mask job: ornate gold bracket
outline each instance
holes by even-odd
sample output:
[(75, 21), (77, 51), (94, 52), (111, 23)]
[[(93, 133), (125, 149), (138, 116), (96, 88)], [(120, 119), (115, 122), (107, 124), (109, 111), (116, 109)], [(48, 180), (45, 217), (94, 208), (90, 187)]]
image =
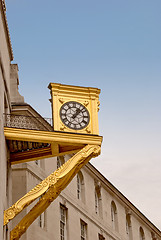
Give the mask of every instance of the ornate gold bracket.
[(20, 238), (20, 237), (27, 229), (32, 223), (51, 203), (70, 182), (73, 178), (79, 171), (90, 159), (99, 155), (102, 148), (98, 145), (87, 145), (77, 153), (58, 169), (50, 175), (44, 180), (13, 205), (9, 209), (5, 210), (4, 215), (4, 226), (19, 213), (25, 208), (32, 203), (32, 202), (43, 194), (44, 194), (37, 204), (33, 207), (30, 211), (18, 224), (15, 228), (11, 231), (10, 240), (16, 240)]

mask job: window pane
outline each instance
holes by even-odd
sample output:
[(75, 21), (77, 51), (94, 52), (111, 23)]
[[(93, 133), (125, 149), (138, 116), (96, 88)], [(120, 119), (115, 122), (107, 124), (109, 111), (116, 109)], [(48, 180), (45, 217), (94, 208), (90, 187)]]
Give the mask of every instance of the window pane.
[(60, 238), (61, 240), (65, 240), (65, 236), (66, 232), (65, 234), (66, 228), (66, 211), (65, 207), (61, 206), (60, 207)]
[(81, 195), (81, 182), (80, 177), (77, 173), (77, 198), (80, 199)]
[(104, 235), (99, 234), (99, 240), (104, 240), (106, 239), (102, 236)]
[(86, 240), (86, 237), (87, 233), (86, 235), (87, 228), (87, 224), (85, 222), (81, 221), (81, 230), (80, 228), (81, 232), (81, 240)]

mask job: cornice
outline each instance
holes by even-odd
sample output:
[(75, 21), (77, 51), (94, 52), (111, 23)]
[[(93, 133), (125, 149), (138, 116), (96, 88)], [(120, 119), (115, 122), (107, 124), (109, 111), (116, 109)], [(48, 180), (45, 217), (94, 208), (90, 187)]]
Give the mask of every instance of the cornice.
[(42, 122), (44, 119), (40, 114), (40, 113), (37, 112), (32, 106), (27, 103), (23, 102), (25, 103), (16, 103), (12, 102), (12, 113), (16, 111), (17, 113), (17, 111), (21, 113), (21, 111), (25, 111), (29, 113), (29, 115), (33, 115), (32, 116), (41, 118)]
[(80, 97), (87, 96), (94, 97), (98, 98), (99, 95), (101, 90), (97, 88), (90, 87), (86, 87), (70, 85), (66, 85), (58, 83), (50, 83), (48, 87), (53, 93), (54, 91), (54, 95), (57, 95), (59, 92), (59, 96), (65, 96), (63, 95), (68, 96), (68, 95), (71, 96), (76, 96), (78, 97), (82, 96)]
[(83, 134), (79, 134), (64, 132), (55, 131), (51, 132), (52, 131), (46, 131), (30, 130), (26, 129), (10, 128), (4, 127), (4, 132), (6, 139), (11, 140), (30, 141), (36, 142), (51, 143), (55, 143), (55, 142), (59, 144), (59, 143), (70, 144), (75, 145), (73, 144), (81, 145), (83, 144), (84, 145), (88, 144), (101, 145), (102, 141), (102, 136)]
[(10, 56), (10, 60), (12, 61), (14, 57), (13, 58), (13, 53), (11, 41), (9, 30), (7, 19), (6, 12), (6, 8), (4, 0), (0, 0), (0, 7), (2, 15), (2, 18), (4, 23), (6, 36), (8, 45), (9, 52)]

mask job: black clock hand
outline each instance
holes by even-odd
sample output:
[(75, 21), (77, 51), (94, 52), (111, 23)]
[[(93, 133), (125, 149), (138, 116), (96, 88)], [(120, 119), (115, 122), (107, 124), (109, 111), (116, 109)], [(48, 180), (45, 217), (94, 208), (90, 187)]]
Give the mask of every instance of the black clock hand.
[(77, 109), (75, 113), (72, 117), (72, 118), (76, 118), (76, 116), (82, 111), (79, 109)]

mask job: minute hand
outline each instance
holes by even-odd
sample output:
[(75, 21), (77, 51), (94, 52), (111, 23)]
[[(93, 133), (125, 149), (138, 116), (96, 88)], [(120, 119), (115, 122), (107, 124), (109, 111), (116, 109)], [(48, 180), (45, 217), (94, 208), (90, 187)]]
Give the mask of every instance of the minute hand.
[(76, 118), (76, 116), (82, 111), (79, 109), (78, 108), (72, 118)]

